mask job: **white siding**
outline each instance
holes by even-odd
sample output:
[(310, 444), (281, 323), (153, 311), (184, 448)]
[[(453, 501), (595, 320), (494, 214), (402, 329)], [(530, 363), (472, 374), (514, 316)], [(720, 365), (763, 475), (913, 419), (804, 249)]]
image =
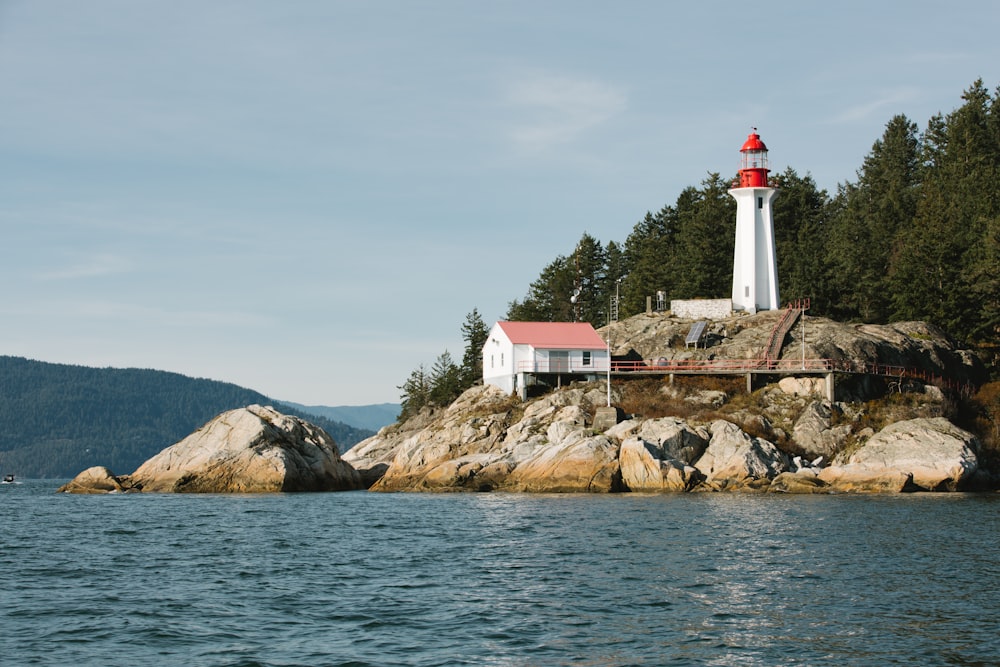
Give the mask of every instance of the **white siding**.
[[(606, 348), (598, 348), (587, 350), (538, 349), (526, 344), (513, 345), (498, 324), (493, 327), (482, 350), (484, 383), (496, 386), (506, 393), (523, 392), (527, 379), (520, 374), (545, 374), (554, 373), (561, 374), (594, 375), (608, 372), (608, 354)], [(585, 352), (589, 354), (590, 364), (585, 364)]]

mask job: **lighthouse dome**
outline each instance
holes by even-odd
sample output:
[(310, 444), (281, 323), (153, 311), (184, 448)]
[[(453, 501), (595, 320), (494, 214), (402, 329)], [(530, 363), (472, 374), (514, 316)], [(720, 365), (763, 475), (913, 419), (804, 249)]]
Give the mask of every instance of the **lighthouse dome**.
[(767, 147), (762, 141), (756, 132), (751, 132), (740, 150), (741, 152), (754, 151), (767, 151)]

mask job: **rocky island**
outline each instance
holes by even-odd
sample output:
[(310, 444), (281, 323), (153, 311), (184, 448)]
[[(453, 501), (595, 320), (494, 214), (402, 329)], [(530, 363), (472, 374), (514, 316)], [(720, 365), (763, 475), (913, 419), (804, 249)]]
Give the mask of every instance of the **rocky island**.
[[(332, 440), (319, 428), (258, 405), (225, 413), (145, 463), (132, 474), (119, 477), (102, 468), (90, 468), (60, 490), (68, 492), (259, 492), (369, 489), (373, 491), (662, 492), (739, 491), (801, 493), (987, 490), (997, 488), (997, 478), (981, 464), (982, 446), (976, 436), (952, 423), (953, 387), (968, 386), (986, 377), (982, 363), (935, 328), (921, 322), (852, 326), (820, 318), (804, 318), (788, 334), (779, 359), (849, 360), (854, 368), (897, 367), (944, 379), (945, 389), (902, 373), (897, 377), (860, 372), (843, 373), (837, 378), (835, 401), (827, 398), (822, 380), (792, 373), (758, 378), (759, 387), (750, 392), (741, 376), (641, 374), (615, 378), (610, 391), (616, 417), (606, 426), (595, 425), (595, 416), (607, 403), (605, 382), (581, 382), (540, 391), (524, 400), (486, 384), (470, 388), (448, 407), (424, 410), (356, 445), (340, 457)], [(610, 333), (614, 358), (664, 361), (754, 358), (766, 344), (780, 313), (765, 312), (708, 323), (704, 344), (690, 349), (683, 336), (692, 323), (654, 312), (616, 323)]]
[(292, 491), (336, 491), (362, 488), (360, 476), (354, 468), (342, 461), (334, 442), (325, 431), (299, 418), (282, 414), (270, 407), (252, 406), (225, 412), (179, 442), (165, 449), (144, 463), (133, 474), (118, 476), (103, 467), (89, 468), (61, 488), (62, 492), (81, 493), (125, 492), (226, 493), (250, 493)]
[[(425, 411), (405, 422), (388, 427), (344, 454), (344, 460), (359, 470), (373, 491), (420, 491), (495, 490), (542, 492), (655, 492), (749, 490), (799, 493), (985, 489), (994, 485), (993, 477), (979, 466), (979, 440), (947, 419), (951, 403), (944, 389), (906, 377), (885, 377), (858, 372), (838, 378), (835, 401), (825, 399), (823, 383), (811, 377), (774, 377), (748, 395), (740, 378), (689, 376), (670, 381), (663, 375), (614, 379), (612, 401), (624, 419), (607, 429), (595, 430), (593, 417), (606, 400), (604, 383), (574, 384), (522, 402), (489, 386), (473, 387), (447, 408)], [(855, 366), (913, 368), (960, 386), (986, 377), (984, 367), (972, 352), (961, 349), (941, 331), (922, 322), (853, 326), (821, 318), (805, 318), (787, 336), (780, 359), (850, 360)], [(683, 344), (690, 322), (655, 313), (635, 316), (601, 332), (611, 338), (615, 359), (675, 360), (753, 359), (767, 343), (780, 312), (763, 312), (709, 323), (705, 345), (693, 349)]]

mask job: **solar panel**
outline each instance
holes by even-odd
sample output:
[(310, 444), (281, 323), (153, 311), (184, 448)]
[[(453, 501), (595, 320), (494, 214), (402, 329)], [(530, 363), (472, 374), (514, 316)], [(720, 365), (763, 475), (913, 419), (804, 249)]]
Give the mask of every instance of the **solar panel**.
[(693, 324), (685, 340), (686, 348), (692, 344), (697, 345), (704, 332), (707, 325), (707, 321), (698, 321)]

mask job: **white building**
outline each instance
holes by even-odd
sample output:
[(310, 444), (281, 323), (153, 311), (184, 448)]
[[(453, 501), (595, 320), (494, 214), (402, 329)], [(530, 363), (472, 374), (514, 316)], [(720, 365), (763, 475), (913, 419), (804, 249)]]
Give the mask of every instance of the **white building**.
[(524, 399), (527, 387), (540, 381), (553, 382), (558, 386), (565, 380), (592, 380), (609, 370), (609, 356), (607, 344), (589, 323), (545, 322), (502, 322), (493, 325), (483, 349), (483, 382), (498, 387), (506, 393), (516, 393)]
[(766, 147), (754, 130), (741, 149), (741, 167), (739, 171), (739, 185), (727, 191), (736, 199), (737, 206), (734, 263), (732, 291), (732, 310), (753, 313), (759, 310), (774, 310), (780, 308), (772, 211), (772, 201), (777, 195), (777, 190), (768, 186), (767, 175), (769, 171)]

